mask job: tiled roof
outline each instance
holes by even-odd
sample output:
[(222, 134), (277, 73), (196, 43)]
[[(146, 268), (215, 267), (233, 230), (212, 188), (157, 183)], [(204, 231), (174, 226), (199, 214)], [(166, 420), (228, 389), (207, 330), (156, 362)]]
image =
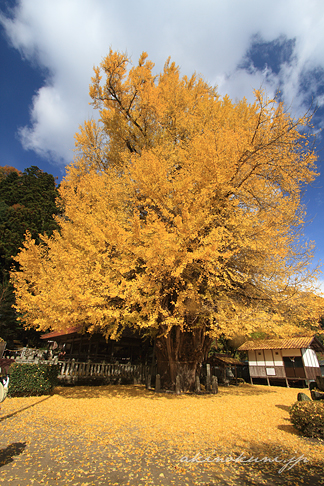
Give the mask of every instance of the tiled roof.
[(244, 365), (244, 363), (235, 358), (228, 356), (224, 354), (219, 353), (212, 356), (208, 359), (208, 362), (218, 361), (220, 361), (225, 364), (230, 365)]
[[(65, 330), (57, 331), (53, 331), (49, 333), (43, 334), (40, 339), (50, 339), (63, 336), (81, 332), (83, 328), (81, 326), (77, 326), (75, 327), (69, 328)], [(141, 339), (140, 333), (137, 329), (133, 329), (126, 327), (122, 330), (121, 338), (122, 337), (124, 338)]]
[(72, 327), (74, 328), (69, 328), (65, 330), (59, 331), (55, 331), (45, 334), (44, 333), (41, 337), (41, 339), (49, 339), (65, 335), (76, 333), (77, 333), (82, 329), (79, 327)]
[(324, 346), (313, 336), (309, 337), (299, 337), (287, 339), (279, 339), (259, 340), (255, 340), (247, 341), (237, 349), (240, 351), (254, 350), (273, 349), (297, 349), (306, 348), (310, 347), (317, 351), (324, 352)]

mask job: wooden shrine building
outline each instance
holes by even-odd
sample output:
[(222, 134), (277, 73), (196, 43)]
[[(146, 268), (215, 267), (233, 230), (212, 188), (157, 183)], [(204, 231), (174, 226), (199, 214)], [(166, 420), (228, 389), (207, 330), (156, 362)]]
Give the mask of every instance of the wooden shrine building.
[(127, 328), (123, 330), (122, 334), (118, 341), (110, 339), (106, 340), (103, 335), (99, 334), (80, 333), (80, 328), (74, 327), (63, 331), (55, 331), (42, 335), (41, 339), (46, 340), (49, 345), (49, 349), (52, 354), (58, 355), (58, 360), (69, 360), (73, 359), (80, 362), (87, 362), (89, 361), (98, 363), (102, 362), (109, 363), (146, 363), (152, 359), (152, 353), (153, 347), (149, 339), (144, 340), (138, 332)]
[(268, 385), (284, 381), (288, 387), (289, 383), (301, 381), (309, 386), (309, 382), (315, 380), (317, 376), (321, 376), (321, 372), (316, 352), (324, 353), (324, 346), (314, 337), (300, 337), (287, 339), (254, 340), (246, 342), (238, 348), (238, 351), (248, 351), (249, 370), (251, 383), (253, 384), (253, 379), (266, 380)]

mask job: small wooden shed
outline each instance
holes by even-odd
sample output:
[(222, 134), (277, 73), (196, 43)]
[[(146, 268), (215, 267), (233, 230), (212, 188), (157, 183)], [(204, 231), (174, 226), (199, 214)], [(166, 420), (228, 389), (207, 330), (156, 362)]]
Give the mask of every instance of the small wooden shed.
[(287, 339), (253, 340), (246, 342), (237, 349), (240, 351), (247, 351), (248, 355), (250, 378), (252, 384), (254, 379), (266, 379), (269, 386), (272, 381), (285, 380), (287, 388), (290, 382), (302, 381), (309, 385), (309, 382), (315, 380), (317, 376), (321, 376), (321, 372), (316, 352), (324, 353), (324, 346), (313, 336), (311, 337), (300, 337)]
[(212, 369), (212, 374), (216, 376), (220, 383), (225, 383), (233, 379), (237, 384), (238, 378), (246, 378), (243, 371), (246, 367), (246, 363), (244, 363), (230, 356), (221, 353), (217, 353), (208, 358), (207, 363), (211, 365)]

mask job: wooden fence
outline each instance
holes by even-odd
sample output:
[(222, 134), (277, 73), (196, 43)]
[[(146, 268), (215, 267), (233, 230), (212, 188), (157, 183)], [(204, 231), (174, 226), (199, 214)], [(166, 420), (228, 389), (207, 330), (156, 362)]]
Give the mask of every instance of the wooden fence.
[(84, 381), (93, 379), (94, 380), (102, 379), (103, 382), (110, 383), (146, 383), (148, 375), (151, 371), (151, 367), (141, 364), (137, 365), (127, 364), (111, 364), (103, 363), (81, 362), (77, 362), (73, 361), (60, 361), (58, 362), (60, 369), (58, 377), (60, 381), (69, 383)]

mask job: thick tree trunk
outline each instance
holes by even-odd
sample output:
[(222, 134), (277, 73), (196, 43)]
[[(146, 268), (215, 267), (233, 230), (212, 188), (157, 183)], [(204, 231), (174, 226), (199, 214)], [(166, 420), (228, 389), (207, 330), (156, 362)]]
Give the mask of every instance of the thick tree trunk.
[[(175, 390), (176, 376), (180, 377), (181, 391), (195, 391), (196, 376), (199, 371), (200, 365), (206, 357), (211, 345), (212, 339), (206, 336), (206, 330), (205, 326), (191, 331), (182, 331), (179, 326), (174, 326), (168, 334), (157, 337), (156, 342), (157, 371), (161, 376), (161, 388)], [(159, 332), (160, 336), (165, 330), (162, 325)]]

